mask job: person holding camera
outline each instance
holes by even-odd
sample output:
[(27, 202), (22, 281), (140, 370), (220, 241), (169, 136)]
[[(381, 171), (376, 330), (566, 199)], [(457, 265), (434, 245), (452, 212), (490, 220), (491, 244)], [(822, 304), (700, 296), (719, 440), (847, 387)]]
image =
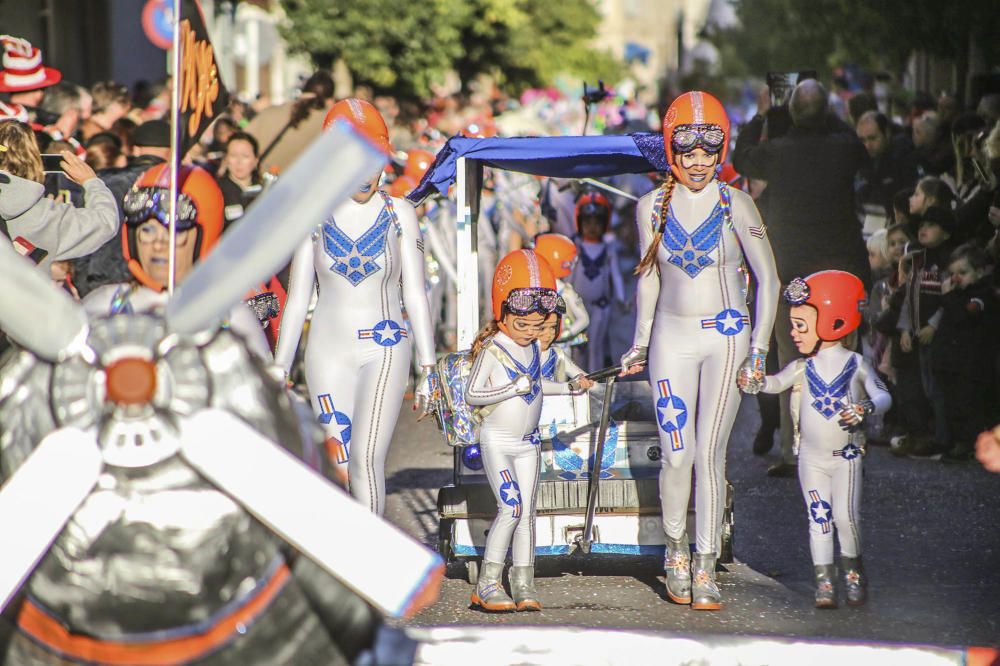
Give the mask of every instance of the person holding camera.
[(28, 124), (14, 120), (0, 121), (0, 231), (11, 241), (18, 252), (32, 260), (47, 274), (52, 261), (76, 258), (93, 252), (118, 232), (118, 209), (112, 193), (85, 162), (69, 151), (62, 151), (61, 168), (68, 178), (82, 186), (84, 191), (84, 208), (44, 197), (44, 169), (34, 132)]
[[(855, 206), (854, 184), (856, 173), (870, 162), (868, 154), (852, 128), (828, 113), (828, 96), (824, 87), (815, 79), (806, 79), (795, 86), (787, 107), (770, 107), (767, 99), (762, 100), (760, 113), (747, 123), (737, 138), (733, 159), (734, 166), (741, 175), (767, 181), (767, 207), (764, 214), (781, 284), (785, 287), (794, 276), (809, 275), (824, 269), (839, 269), (859, 276), (868, 290), (871, 283), (867, 252)], [(790, 477), (796, 473), (788, 395), (780, 396), (781, 460), (769, 468), (768, 475)], [(792, 341), (788, 327), (775, 327), (779, 366), (784, 367), (799, 355)], [(773, 120), (787, 116), (792, 120), (786, 133), (777, 133)], [(777, 321), (786, 321), (789, 315), (787, 303), (778, 302)]]

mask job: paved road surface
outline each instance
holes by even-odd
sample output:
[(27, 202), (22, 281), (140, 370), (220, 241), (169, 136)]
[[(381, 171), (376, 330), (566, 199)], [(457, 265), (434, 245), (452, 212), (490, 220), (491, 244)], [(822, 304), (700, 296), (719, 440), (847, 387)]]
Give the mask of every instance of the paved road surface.
[[(538, 587), (546, 606), (544, 612), (490, 615), (469, 608), (470, 587), (461, 568), (452, 565), (439, 602), (412, 620), (417, 625), (525, 624), (650, 629), (711, 634), (745, 634), (923, 643), (947, 646), (1000, 644), (1000, 475), (990, 475), (975, 463), (947, 466), (941, 463), (894, 458), (885, 448), (871, 447), (866, 463), (863, 509), (864, 556), (871, 582), (869, 603), (865, 607), (823, 611), (814, 610), (805, 512), (798, 484), (795, 479), (771, 479), (764, 472), (775, 456), (753, 457), (750, 446), (759, 420), (754, 399), (744, 399), (729, 448), (728, 477), (736, 488), (735, 562), (718, 576), (725, 604), (722, 612), (698, 612), (667, 602), (658, 558), (604, 555), (545, 557), (537, 563)], [(417, 423), (407, 404), (400, 419), (389, 458), (387, 518), (436, 549), (436, 489), (451, 481), (451, 454), (430, 419)]]

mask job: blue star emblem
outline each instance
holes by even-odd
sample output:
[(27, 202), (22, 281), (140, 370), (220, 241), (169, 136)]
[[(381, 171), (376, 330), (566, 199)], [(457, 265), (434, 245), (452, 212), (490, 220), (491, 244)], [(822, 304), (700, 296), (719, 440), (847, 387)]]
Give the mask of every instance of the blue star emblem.
[(829, 523), (832, 517), (832, 507), (824, 500), (820, 499), (815, 501), (810, 504), (810, 511), (812, 519), (818, 524), (823, 525)]
[(853, 460), (861, 455), (861, 449), (853, 443), (846, 444), (841, 451), (835, 452), (847, 460)]
[(666, 432), (671, 433), (680, 430), (685, 425), (687, 418), (687, 411), (685, 403), (676, 395), (662, 396), (658, 399), (656, 404), (658, 421), (661, 428)]
[(372, 330), (373, 334), (373, 338), (376, 343), (383, 346), (392, 346), (398, 343), (402, 336), (402, 328), (392, 320), (383, 320), (374, 326)]

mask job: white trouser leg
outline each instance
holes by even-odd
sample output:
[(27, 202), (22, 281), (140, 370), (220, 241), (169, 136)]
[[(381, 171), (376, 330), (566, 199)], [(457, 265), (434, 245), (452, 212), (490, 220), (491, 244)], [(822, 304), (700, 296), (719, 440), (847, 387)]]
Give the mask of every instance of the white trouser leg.
[(856, 557), (861, 555), (860, 506), (862, 491), (862, 459), (857, 457), (850, 460), (835, 458), (832, 479), (833, 502), (832, 502), (834, 519), (841, 556)]
[(801, 488), (806, 505), (809, 529), (810, 550), (814, 566), (833, 564), (834, 558), (833, 538), (834, 514), (831, 496), (833, 485), (833, 478), (829, 471), (827, 461), (822, 461), (800, 453), (798, 465), (798, 474)]
[(357, 377), (341, 377), (342, 382), (355, 382), (355, 406), (353, 419), (351, 455), (349, 463), (350, 486), (351, 494), (378, 515), (383, 515), (385, 507), (385, 462), (402, 403), (408, 377), (411, 352), (408, 343), (382, 349), (376, 359), (362, 366)]
[(748, 351), (748, 335), (725, 337), (723, 354), (718, 349), (702, 363), (698, 399), (697, 428), (697, 444), (695, 460), (696, 493), (696, 552), (720, 554), (720, 539), (726, 494), (725, 467), (729, 436), (739, 408), (740, 393), (736, 384), (736, 373)]
[(533, 566), (535, 543), (535, 507), (541, 448), (521, 440), (514, 442), (497, 441), (492, 439), (482, 443), (481, 448), (486, 475), (497, 501), (498, 513), (492, 524), (486, 541), (485, 560), (501, 563), (505, 561), (508, 547), (512, 547), (513, 566)]
[(700, 319), (664, 317), (656, 321), (649, 351), (649, 368), (663, 454), (659, 482), (664, 530), (667, 536), (676, 540), (684, 534), (691, 489), (692, 467), (696, 470), (696, 544), (698, 553), (718, 553), (720, 533), (725, 503), (725, 458), (730, 432), (738, 410), (740, 396), (735, 381), (736, 372), (746, 355), (749, 343), (748, 334), (724, 335), (703, 328)]

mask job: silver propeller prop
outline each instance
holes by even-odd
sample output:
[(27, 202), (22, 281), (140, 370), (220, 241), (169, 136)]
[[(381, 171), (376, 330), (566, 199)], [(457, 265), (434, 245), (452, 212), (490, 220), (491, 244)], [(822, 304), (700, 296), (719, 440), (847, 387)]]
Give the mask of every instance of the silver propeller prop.
[(387, 158), (345, 121), (338, 121), (315, 141), (249, 210), (245, 216), (224, 234), (219, 244), (203, 262), (199, 262), (175, 292), (166, 309), (166, 317), (171, 330), (183, 333), (192, 333), (212, 326), (252, 288), (275, 273), (288, 261), (295, 249), (317, 224), (326, 218), (336, 205), (377, 173)]
[(443, 562), (439, 556), (357, 502), (235, 416), (225, 411), (210, 409), (197, 413), (183, 428), (181, 454), (194, 468), (240, 503), (262, 522), (382, 612), (396, 617), (410, 615), (435, 598), (443, 574)]
[(0, 514), (3, 518), (3, 528), (0, 532), (0, 612), (4, 609), (96, 483), (103, 467), (102, 455), (94, 436), (76, 428), (63, 428), (46, 436), (0, 490)]
[(0, 328), (20, 345), (47, 360), (57, 360), (85, 335), (87, 320), (83, 308), (72, 300), (68, 294), (54, 287), (51, 281), (29, 261), (19, 255), (5, 239), (0, 239), (0, 284), (4, 285), (0, 292)]

